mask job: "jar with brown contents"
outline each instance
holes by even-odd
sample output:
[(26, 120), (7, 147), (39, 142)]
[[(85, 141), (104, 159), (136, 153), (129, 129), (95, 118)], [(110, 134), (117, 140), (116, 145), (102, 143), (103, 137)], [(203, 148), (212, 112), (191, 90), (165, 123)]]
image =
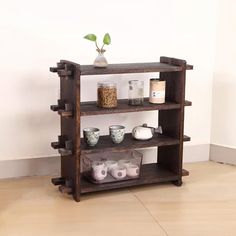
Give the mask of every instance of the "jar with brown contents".
[(100, 82), (99, 84), (98, 82), (97, 93), (97, 103), (99, 107), (106, 108), (112, 108), (117, 107), (117, 88), (115, 83), (107, 82)]

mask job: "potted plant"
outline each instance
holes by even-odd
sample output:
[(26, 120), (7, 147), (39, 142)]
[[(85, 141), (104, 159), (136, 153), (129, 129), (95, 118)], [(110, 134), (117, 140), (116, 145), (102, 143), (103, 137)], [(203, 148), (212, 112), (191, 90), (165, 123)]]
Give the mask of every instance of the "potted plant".
[(95, 60), (94, 62), (94, 66), (97, 67), (107, 67), (108, 64), (106, 59), (104, 55), (104, 53), (106, 50), (104, 48), (105, 45), (109, 45), (111, 42), (111, 38), (109, 34), (107, 33), (106, 33), (103, 38), (103, 44), (101, 48), (98, 46), (97, 41), (97, 36), (94, 34), (89, 34), (83, 37), (86, 39), (95, 42), (96, 49), (98, 53), (98, 55)]

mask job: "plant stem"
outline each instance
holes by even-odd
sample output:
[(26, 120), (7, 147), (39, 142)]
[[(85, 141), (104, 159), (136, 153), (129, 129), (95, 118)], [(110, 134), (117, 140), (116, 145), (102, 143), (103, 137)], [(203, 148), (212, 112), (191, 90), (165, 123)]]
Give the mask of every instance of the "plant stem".
[(102, 51), (105, 44), (103, 44), (101, 48), (101, 52)]
[(100, 50), (100, 49), (97, 44), (97, 41), (95, 41), (95, 44), (98, 50)]

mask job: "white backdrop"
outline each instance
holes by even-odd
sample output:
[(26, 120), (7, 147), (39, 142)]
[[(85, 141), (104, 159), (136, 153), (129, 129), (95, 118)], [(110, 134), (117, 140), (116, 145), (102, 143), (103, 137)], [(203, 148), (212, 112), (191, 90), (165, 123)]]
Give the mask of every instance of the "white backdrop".
[(212, 121), (212, 134), (211, 143), (218, 145), (232, 148), (236, 148), (236, 79), (236, 64), (235, 60), (236, 56), (236, 48), (235, 44), (236, 40), (236, 14), (235, 16), (236, 8), (236, 2), (232, 0), (222, 0), (220, 6), (220, 16), (218, 19), (216, 51), (216, 58), (214, 78), (213, 89), (213, 98)]
[[(141, 0), (137, 1), (131, 0), (118, 1), (112, 0), (91, 1), (71, 0), (66, 1), (54, 0), (49, 1), (9, 0), (2, 1), (0, 10), (1, 52), (0, 62), (1, 82), (0, 91), (1, 99), (0, 108), (1, 112), (0, 121), (1, 127), (0, 160), (42, 157), (58, 154), (50, 148), (50, 142), (56, 140), (59, 133), (59, 116), (49, 110), (49, 105), (56, 103), (58, 97), (59, 81), (56, 74), (50, 73), (48, 68), (61, 59), (71, 60), (83, 64), (91, 64), (96, 56), (95, 46), (82, 38), (86, 33), (96, 33), (101, 40), (104, 33), (109, 32), (113, 43), (107, 47), (106, 57), (110, 63), (159, 61), (159, 56), (168, 56), (186, 59), (189, 63), (194, 65), (194, 70), (187, 73), (186, 99), (193, 101), (193, 107), (186, 108), (185, 133), (192, 137), (191, 145), (210, 144), (212, 89), (213, 70), (215, 53), (216, 25), (217, 19), (217, 1), (209, 0), (175, 0)], [(136, 113), (94, 117), (82, 118), (82, 126), (96, 126), (102, 129), (102, 133), (107, 133), (107, 127), (111, 124), (124, 124), (129, 132), (133, 126), (146, 122), (152, 125), (156, 125), (157, 117), (156, 112), (149, 112), (138, 115)], [(96, 82), (107, 79), (117, 80), (119, 86), (119, 97), (127, 97), (127, 89), (120, 89), (127, 84), (127, 80), (135, 78), (145, 80), (147, 89), (149, 77), (157, 74), (142, 74), (137, 75), (128, 75), (84, 77), (82, 84), (82, 100), (96, 100)], [(147, 151), (147, 158), (151, 157), (153, 151)]]

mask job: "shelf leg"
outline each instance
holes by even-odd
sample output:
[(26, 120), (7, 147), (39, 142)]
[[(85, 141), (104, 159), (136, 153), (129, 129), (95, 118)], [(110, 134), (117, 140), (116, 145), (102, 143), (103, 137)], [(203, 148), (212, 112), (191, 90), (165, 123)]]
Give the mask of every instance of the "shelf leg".
[(182, 182), (183, 184), (182, 179), (178, 179), (180, 180), (172, 181), (173, 184), (179, 187), (182, 186)]

